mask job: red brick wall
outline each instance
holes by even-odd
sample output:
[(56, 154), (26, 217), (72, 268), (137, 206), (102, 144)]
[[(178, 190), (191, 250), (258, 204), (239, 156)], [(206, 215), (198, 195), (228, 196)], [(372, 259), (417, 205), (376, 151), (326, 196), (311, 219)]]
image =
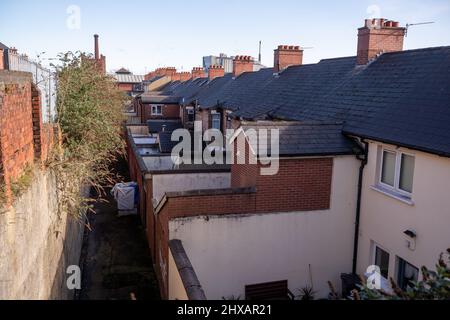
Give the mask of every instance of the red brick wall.
[(2, 70), (0, 74), (0, 169), (2, 179), (6, 186), (6, 191), (9, 202), (11, 199), (10, 186), (10, 182), (19, 177), (26, 166), (37, 160), (42, 164), (47, 160), (52, 146), (54, 142), (55, 137), (53, 124), (44, 125), (42, 122), (42, 114), (40, 96), (40, 92), (31, 82), (31, 74), (22, 72)]
[(150, 249), (153, 261), (155, 261), (155, 219), (153, 207), (153, 188), (152, 179), (145, 179), (146, 193), (146, 231), (147, 239)]
[(9, 183), (10, 179), (14, 179), (18, 177), (25, 166), (34, 161), (34, 149), (32, 111), (31, 86), (31, 82), (23, 81), (24, 80), (13, 83), (5, 83), (4, 87), (0, 87), (0, 132), (1, 156), (5, 182)]
[(118, 83), (118, 86), (119, 90), (126, 92), (130, 92), (133, 91), (133, 84), (127, 83)]
[[(256, 186), (258, 172), (258, 166), (249, 162), (250, 157), (255, 159), (251, 153), (249, 149), (249, 145), (244, 140), (244, 144), (242, 147), (242, 143), (236, 143), (239, 139), (243, 139), (244, 137), (241, 133), (236, 139), (234, 146), (234, 163), (231, 167), (231, 187), (234, 188), (252, 187)], [(239, 153), (240, 163), (245, 162), (245, 164), (240, 164), (238, 162), (237, 150)]]
[(257, 202), (256, 212), (273, 212), (306, 211), (325, 210), (330, 208), (331, 188), (333, 164), (333, 158), (317, 158), (315, 159), (284, 159), (280, 161), (279, 170), (277, 176), (263, 176), (258, 173), (256, 182), (257, 194)]
[(163, 105), (162, 110), (162, 116), (155, 116), (151, 114), (151, 104), (144, 104), (145, 115), (144, 120), (144, 124), (147, 120), (154, 119), (173, 119), (180, 118), (180, 106), (171, 104), (172, 105)]

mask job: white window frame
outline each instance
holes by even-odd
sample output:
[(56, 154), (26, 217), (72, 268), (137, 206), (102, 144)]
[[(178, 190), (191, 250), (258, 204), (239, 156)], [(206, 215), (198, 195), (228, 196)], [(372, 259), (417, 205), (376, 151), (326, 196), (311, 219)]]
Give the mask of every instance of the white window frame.
[[(373, 246), (372, 247), (372, 256), (371, 261), (372, 265), (376, 265), (376, 252), (377, 248), (381, 249), (389, 255), (388, 270), (388, 277), (391, 273), (391, 263), (392, 255), (390, 251), (385, 248), (374, 241), (372, 241)], [(381, 275), (382, 278), (387, 281), (388, 279)]]
[[(151, 105), (151, 115), (154, 116), (162, 116), (163, 114), (163, 105)], [(160, 112), (160, 113), (157, 112), (158, 108), (159, 107), (161, 111)], [(154, 107), (156, 110), (156, 112), (154, 112)]]
[[(401, 163), (402, 155), (412, 156), (415, 160), (415, 155), (407, 152), (393, 150), (389, 148), (383, 147), (381, 149), (380, 165), (379, 169), (378, 184), (384, 188), (385, 188), (399, 194), (408, 198), (412, 198), (412, 192), (410, 192), (400, 189), (399, 185), (400, 183)], [(384, 153), (387, 152), (395, 154), (396, 160), (395, 158), (394, 179), (394, 186), (390, 186), (390, 185), (383, 182), (382, 181), (383, 169), (384, 161)], [(415, 169), (414, 167), (413, 176), (413, 188), (414, 186), (414, 173)]]
[(214, 128), (213, 124), (214, 120), (214, 116), (219, 116), (218, 123), (219, 121), (219, 129), (216, 130), (221, 130), (222, 128), (222, 118), (221, 113), (218, 112), (214, 110), (212, 110), (211, 113), (211, 129), (217, 129), (215, 128)]

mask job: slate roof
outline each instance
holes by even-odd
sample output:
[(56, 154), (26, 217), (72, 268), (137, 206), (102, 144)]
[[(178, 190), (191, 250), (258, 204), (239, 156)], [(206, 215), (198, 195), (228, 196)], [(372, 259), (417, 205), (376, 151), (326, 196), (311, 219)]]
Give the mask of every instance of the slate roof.
[(213, 94), (203, 96), (199, 98), (199, 104), (201, 108), (206, 109), (216, 107), (218, 103), (230, 110), (238, 110), (247, 107), (250, 102), (259, 98), (264, 89), (274, 78), (272, 68), (266, 68), (256, 72), (247, 72), (242, 74), (236, 78), (226, 82)]
[(160, 132), (158, 136), (159, 138), (159, 149), (161, 153), (165, 154), (169, 154), (171, 153), (173, 148), (180, 142), (176, 141), (172, 141), (171, 136), (172, 138), (172, 132)]
[(331, 119), (345, 121), (344, 132), (346, 133), (444, 156), (450, 157), (450, 47), (438, 47), (383, 54), (371, 64), (366, 67), (356, 67), (351, 76), (346, 77), (328, 92), (303, 105), (290, 104), (282, 106), (270, 112), (271, 116), (282, 119), (301, 120)]
[(260, 156), (271, 154), (270, 139), (270, 130), (278, 129), (279, 135), (279, 155), (284, 157), (295, 156), (315, 156), (338, 155), (351, 155), (359, 152), (357, 145), (343, 135), (342, 130), (343, 124), (337, 122), (333, 123), (319, 122), (306, 122), (262, 121), (244, 123), (241, 128), (249, 134), (247, 130), (252, 129), (257, 133), (261, 132), (261, 129), (267, 130), (268, 136), (267, 143), (256, 145), (256, 140), (252, 139), (248, 139), (253, 150)]
[[(148, 120), (147, 123), (148, 128), (150, 133), (159, 133), (163, 132), (170, 133), (176, 130), (177, 129), (183, 128), (181, 121), (177, 120)], [(164, 131), (163, 129), (164, 126)]]
[[(348, 57), (323, 60), (316, 64), (289, 67), (277, 76), (273, 75), (273, 69), (268, 68), (255, 72), (244, 73), (235, 79), (230, 75), (209, 82), (204, 79), (191, 80), (183, 83), (175, 82), (168, 85), (159, 94), (165, 96), (158, 102), (177, 101), (187, 104), (197, 100), (200, 107), (204, 109), (221, 107), (234, 111), (233, 115), (244, 120), (276, 119), (281, 120), (322, 123), (322, 125), (309, 128), (321, 136), (332, 123), (341, 123), (342, 132), (444, 156), (450, 157), (450, 47), (438, 47), (383, 54), (367, 66), (356, 66), (356, 57)], [(313, 152), (318, 151), (317, 146), (310, 146)], [(335, 147), (337, 139), (330, 144)], [(298, 152), (303, 152), (300, 146)]]
[[(281, 118), (291, 119), (292, 114), (307, 110), (312, 107), (317, 100), (339, 86), (348, 79), (352, 77), (355, 71), (356, 61), (356, 57), (350, 57), (346, 58), (342, 58), (322, 60), (318, 64), (313, 64), (289, 67), (265, 86), (264, 90), (260, 91), (257, 97), (245, 102), (245, 96), (240, 103), (243, 107), (234, 114), (237, 116), (246, 119), (255, 119), (271, 117), (275, 115)], [(294, 118), (302, 121), (307, 120), (315, 120), (319, 121), (324, 120), (325, 115), (320, 113), (320, 110), (313, 110), (317, 112), (317, 116), (305, 118)], [(287, 111), (286, 116), (282, 111), (276, 112), (281, 109)]]

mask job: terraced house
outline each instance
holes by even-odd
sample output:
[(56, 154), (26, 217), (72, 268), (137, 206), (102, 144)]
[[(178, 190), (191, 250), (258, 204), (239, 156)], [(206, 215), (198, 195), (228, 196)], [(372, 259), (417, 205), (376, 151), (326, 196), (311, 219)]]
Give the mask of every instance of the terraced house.
[[(433, 269), (435, 261), (450, 242), (450, 202), (447, 192), (450, 176), (450, 46), (402, 51), (406, 28), (387, 19), (368, 19), (358, 31), (358, 50), (355, 56), (322, 60), (315, 64), (303, 64), (303, 50), (297, 46), (279, 46), (274, 52), (274, 67), (253, 72), (252, 59), (247, 56), (234, 57), (234, 73), (225, 75), (215, 68), (210, 69), (209, 77), (171, 82), (162, 91), (143, 94), (136, 100), (142, 116), (142, 124), (128, 127), (128, 149), (131, 175), (140, 184), (140, 212), (145, 225), (163, 298), (171, 299), (219, 299), (223, 297), (260, 298), (288, 298), (301, 287), (312, 286), (320, 298), (329, 294), (328, 280), (341, 290), (341, 274), (365, 274), (368, 266), (379, 265), (383, 279), (394, 278), (403, 289), (409, 281), (420, 278), (419, 267), (426, 266)], [(170, 141), (170, 133), (178, 127), (192, 128), (194, 118), (201, 122), (202, 130), (235, 128), (233, 159), (246, 155), (254, 161), (243, 164), (237, 161), (229, 165), (174, 165), (169, 154), (176, 142)], [(275, 128), (279, 133), (279, 170), (275, 176), (260, 175), (266, 159), (246, 133)], [(236, 143), (240, 139), (247, 142), (242, 146)], [(388, 291), (388, 281), (382, 281)]]

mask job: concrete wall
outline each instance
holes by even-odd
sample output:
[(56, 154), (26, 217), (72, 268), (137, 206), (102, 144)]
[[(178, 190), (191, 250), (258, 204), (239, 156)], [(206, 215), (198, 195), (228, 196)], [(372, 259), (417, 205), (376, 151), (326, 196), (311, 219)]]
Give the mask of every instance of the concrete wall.
[(169, 272), (168, 276), (169, 280), (169, 295), (168, 300), (189, 300), (187, 294), (186, 290), (182, 281), (180, 274), (176, 265), (172, 254), (169, 249)]
[[(363, 275), (368, 265), (373, 265), (372, 245), (374, 241), (390, 253), (389, 277), (396, 277), (396, 256), (400, 257), (419, 268), (424, 265), (434, 270), (440, 253), (445, 251), (450, 245), (450, 199), (449, 195), (450, 179), (450, 159), (412, 150), (401, 148), (399, 150), (415, 155), (415, 164), (412, 199), (413, 204), (408, 204), (372, 189), (376, 182), (377, 160), (377, 147), (382, 144), (374, 142), (370, 143), (368, 164), (365, 170), (363, 185), (359, 255), (358, 271)], [(415, 250), (408, 249), (406, 243), (406, 236), (402, 233), (407, 230), (414, 230), (417, 234), (416, 246)], [(392, 150), (396, 150), (395, 146), (384, 145)]]
[(221, 189), (229, 188), (231, 183), (231, 176), (229, 172), (223, 172), (219, 173), (194, 173), (154, 175), (152, 175), (153, 185), (153, 198), (158, 203), (162, 198), (166, 192), (176, 192), (196, 190)]
[(68, 265), (78, 265), (81, 250), (84, 226), (65, 214), (59, 215), (57, 208), (56, 185), (54, 176), (49, 173), (38, 172), (34, 182), (27, 192), (16, 201), (12, 208), (5, 212), (0, 213), (0, 300), (7, 299), (72, 299), (74, 292), (66, 289), (66, 269)]
[(208, 216), (207, 220), (204, 216), (177, 219), (169, 221), (169, 239), (181, 239), (208, 299), (220, 299), (231, 295), (244, 297), (244, 285), (288, 279), (290, 290), (297, 294), (297, 289), (312, 283), (318, 293), (317, 297), (326, 297), (329, 291), (326, 281), (331, 280), (339, 290), (340, 284), (340, 272), (351, 272), (353, 238), (359, 162), (353, 157), (336, 157), (333, 161), (333, 171), (330, 209), (321, 211), (260, 214)]

